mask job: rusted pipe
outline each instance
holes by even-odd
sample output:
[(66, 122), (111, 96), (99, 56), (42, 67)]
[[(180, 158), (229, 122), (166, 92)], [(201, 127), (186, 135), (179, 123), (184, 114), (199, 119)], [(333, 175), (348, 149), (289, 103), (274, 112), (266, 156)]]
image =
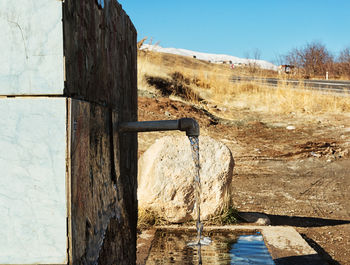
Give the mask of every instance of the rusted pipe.
[(200, 132), (199, 126), (196, 120), (192, 118), (182, 118), (178, 120), (167, 120), (151, 121), (129, 122), (125, 122), (120, 124), (119, 128), (119, 132), (144, 132), (161, 131), (176, 130), (185, 131), (187, 136), (199, 136), (199, 130)]

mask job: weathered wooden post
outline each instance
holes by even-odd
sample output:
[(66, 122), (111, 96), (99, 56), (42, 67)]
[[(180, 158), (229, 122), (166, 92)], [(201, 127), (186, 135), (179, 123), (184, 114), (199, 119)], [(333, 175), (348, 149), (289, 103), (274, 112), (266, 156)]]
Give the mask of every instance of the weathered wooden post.
[(117, 126), (120, 121), (137, 121), (137, 68), (136, 31), (129, 18), (115, 0), (104, 1), (103, 5), (94, 0), (15, 0), (1, 0), (0, 5), (0, 196), (0, 264), (134, 264), (136, 259), (137, 186), (137, 140), (135, 134), (118, 135)]

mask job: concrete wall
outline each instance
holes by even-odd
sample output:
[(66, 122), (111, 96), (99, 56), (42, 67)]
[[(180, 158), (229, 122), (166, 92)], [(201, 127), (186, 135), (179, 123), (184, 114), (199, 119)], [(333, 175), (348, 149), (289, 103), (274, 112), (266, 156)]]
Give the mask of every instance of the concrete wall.
[(33, 1), (23, 0), (0, 0), (0, 95), (62, 95), (64, 90), (64, 70), (63, 47), (62, 1), (53, 0), (37, 0)]
[[(0, 107), (4, 116), (0, 133), (4, 136), (0, 143), (0, 169), (2, 173), (0, 184), (0, 189), (7, 189), (15, 175), (18, 185), (12, 185), (9, 192), (17, 194), (9, 199), (0, 198), (0, 209), (4, 209), (0, 219), (10, 227), (18, 224), (16, 235), (13, 230), (2, 229), (0, 263), (42, 263), (66, 264), (68, 255), (69, 264), (134, 264), (136, 259), (137, 189), (137, 134), (118, 135), (118, 122), (137, 121), (137, 33), (131, 21), (116, 0), (105, 0), (102, 8), (97, 0), (35, 0), (0, 0), (0, 96)], [(20, 238), (27, 229), (27, 220), (33, 220), (33, 212), (26, 214), (26, 219), (16, 213), (20, 211), (16, 204), (21, 194), (28, 200), (19, 181), (23, 178), (34, 191), (31, 195), (37, 199), (34, 205), (31, 200), (27, 208), (46, 209), (48, 200), (39, 200), (41, 193), (35, 192), (37, 179), (41, 179), (40, 190), (49, 197), (57, 190), (50, 186), (53, 179), (61, 182), (59, 206), (50, 208), (51, 215), (44, 215), (52, 224), (52, 229), (46, 229), (44, 235), (49, 240), (59, 240), (60, 251), (57, 255), (51, 251), (52, 259), (47, 261), (47, 252), (36, 238), (44, 237), (42, 231), (48, 220), (42, 219), (32, 230), (26, 241)], [(19, 131), (24, 139), (37, 144), (37, 153), (57, 143), (65, 150), (53, 157), (51, 153), (41, 160), (40, 156), (31, 157), (35, 166), (29, 178), (26, 170), (10, 172), (15, 160), (17, 168), (24, 167), (29, 163), (20, 156), (26, 154), (23, 145), (14, 145), (12, 139)], [(50, 136), (57, 125), (54, 118), (56, 114), (63, 121), (62, 128), (66, 138)], [(31, 96), (20, 99), (22, 105), (35, 112), (33, 118), (19, 108), (11, 107), (22, 95)], [(12, 252), (10, 242), (20, 242), (24, 245), (17, 245), (23, 250), (26, 246), (33, 257), (28, 256), (24, 250), (21, 256), (16, 248)], [(56, 172), (54, 167), (50, 167), (51, 160), (62, 161), (65, 172)], [(38, 96), (47, 105), (37, 111), (31, 101)], [(18, 149), (11, 153), (11, 164), (1, 158), (7, 156), (8, 150), (4, 147), (12, 145)], [(24, 128), (8, 131), (9, 126), (17, 120), (26, 124)], [(40, 121), (47, 130), (42, 131), (31, 119), (38, 120), (37, 116), (46, 118), (48, 122)], [(56, 111), (52, 102), (62, 100), (62, 110)], [(46, 171), (55, 173), (52, 178), (47, 174), (47, 182), (43, 175)], [(14, 217), (5, 214), (6, 210), (13, 213)], [(13, 219), (20, 218), (26, 221), (21, 223)], [(54, 229), (57, 222), (62, 230)], [(60, 218), (54, 217), (58, 209)], [(7, 95), (14, 98), (10, 103)], [(39, 254), (33, 252), (33, 245)], [(46, 185), (53, 188), (45, 190)], [(57, 238), (54, 233), (61, 233)]]
[(135, 95), (137, 68), (136, 64), (137, 56), (136, 47), (137, 33), (130, 19), (116, 0), (105, 0), (103, 9), (96, 0), (81, 0), (77, 1), (69, 0), (62, 1), (52, 0), (38, 0), (34, 1), (22, 0), (1, 0), (0, 5), (0, 26), (1, 32), (0, 51), (0, 95), (60, 95), (99, 103), (130, 112), (135, 111), (127, 106), (136, 106), (137, 99)]
[(0, 225), (0, 264), (67, 264), (68, 260), (67, 247), (67, 219), (66, 174), (66, 122), (67, 118), (66, 111), (66, 99), (62, 97), (58, 98), (34, 97), (21, 98), (17, 97), (0, 98)]

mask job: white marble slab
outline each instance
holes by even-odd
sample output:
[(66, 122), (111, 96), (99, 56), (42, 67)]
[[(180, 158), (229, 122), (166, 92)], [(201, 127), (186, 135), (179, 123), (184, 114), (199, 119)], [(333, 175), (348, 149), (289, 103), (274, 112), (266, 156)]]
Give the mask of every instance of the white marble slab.
[(0, 98), (0, 264), (67, 264), (67, 237), (66, 218), (67, 214), (66, 195), (66, 98)]
[(59, 95), (63, 94), (64, 84), (63, 36), (62, 15), (62, 2), (58, 0), (0, 0), (0, 95)]

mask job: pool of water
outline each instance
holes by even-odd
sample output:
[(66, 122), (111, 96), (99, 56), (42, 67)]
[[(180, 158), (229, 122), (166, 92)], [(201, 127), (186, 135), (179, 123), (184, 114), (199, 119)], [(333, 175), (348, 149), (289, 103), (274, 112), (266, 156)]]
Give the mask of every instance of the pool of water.
[(233, 264), (237, 265), (246, 264), (264, 264), (269, 265), (274, 263), (265, 245), (263, 238), (260, 233), (252, 234), (236, 234), (226, 231), (218, 231), (204, 232), (202, 236), (209, 237), (213, 241), (208, 245), (202, 245), (199, 252), (197, 246), (191, 246), (187, 243), (195, 241), (197, 235), (195, 231), (162, 230), (158, 230), (152, 243), (150, 253), (146, 263), (147, 265), (186, 264), (200, 264), (200, 259), (203, 264), (215, 264), (220, 265)]

